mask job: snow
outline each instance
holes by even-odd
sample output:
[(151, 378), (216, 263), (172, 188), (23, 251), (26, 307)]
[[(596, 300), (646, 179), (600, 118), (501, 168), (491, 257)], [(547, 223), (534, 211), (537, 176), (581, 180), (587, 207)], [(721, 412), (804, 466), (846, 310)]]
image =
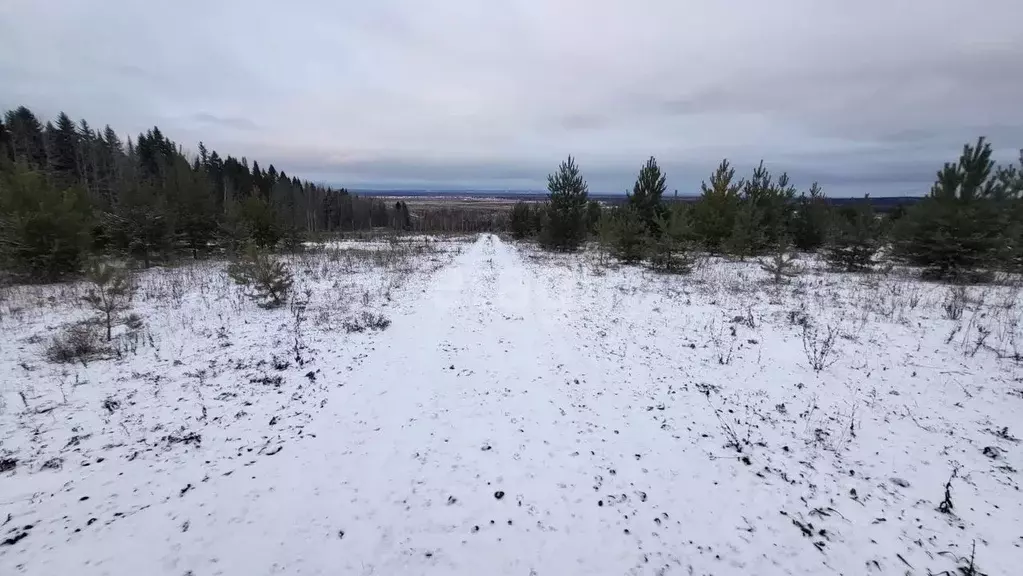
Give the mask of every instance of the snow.
[[(1021, 370), (1011, 357), (1021, 326), (1016, 288), (973, 286), (963, 319), (948, 320), (941, 309), (949, 288), (895, 273), (868, 277), (829, 274), (812, 265), (796, 281), (776, 288), (754, 264), (711, 261), (687, 277), (662, 276), (637, 267), (598, 268), (595, 255), (551, 255), (486, 234), (469, 244), (443, 240), (390, 259), (313, 254), (292, 262), (308, 302), (297, 330), (294, 309), (263, 311), (242, 297), (213, 263), (145, 275), (137, 304), (153, 335), (132, 355), (74, 366), (47, 364), (37, 337), (83, 310), (72, 304), (75, 287), (18, 288), (6, 295), (0, 338), (3, 374), (0, 456), (18, 459), (0, 480), (0, 538), (25, 537), (0, 547), (0, 574), (789, 574), (954, 573), (976, 544), (976, 567), (986, 574), (1012, 574), (1023, 559), (1023, 500), (1019, 498)], [(817, 373), (804, 352), (802, 317), (820, 342), (833, 329), (834, 350)], [(346, 334), (341, 320), (365, 309), (383, 313), (393, 322), (386, 330)], [(937, 510), (952, 472), (950, 513)], [(52, 458), (63, 458), (60, 469), (42, 468)]]

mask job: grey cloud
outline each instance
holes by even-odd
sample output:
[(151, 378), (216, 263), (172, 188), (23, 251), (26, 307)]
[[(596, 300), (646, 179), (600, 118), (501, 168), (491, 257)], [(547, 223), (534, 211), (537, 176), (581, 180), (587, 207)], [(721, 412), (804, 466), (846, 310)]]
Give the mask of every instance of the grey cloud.
[(191, 119), (203, 126), (222, 127), (230, 129), (247, 131), (252, 130), (258, 130), (259, 126), (253, 121), (243, 117), (221, 116), (203, 112), (192, 114)]
[(850, 2), (728, 0), (720, 2), (581, 0), (510, 0), (496, 4), (459, 0), (437, 3), (403, 0), (276, 3), (269, 0), (185, 0), (169, 5), (120, 0), (8, 0), (0, 9), (0, 106), (29, 105), (48, 118), (60, 110), (132, 134), (156, 124), (187, 147), (199, 140), (224, 153), (258, 159), (296, 175), (338, 183), (430, 183), (487, 188), (543, 188), (546, 175), (569, 152), (578, 156), (594, 191), (620, 191), (629, 187), (641, 162), (653, 154), (669, 169), (669, 187), (693, 191), (723, 156), (746, 168), (763, 158), (801, 183), (817, 179), (849, 194), (864, 188), (926, 192), (935, 169), (982, 133), (990, 136), (1001, 159), (1012, 160), (1023, 141), (1023, 6), (1016, 0), (985, 0), (983, 8), (949, 0), (865, 0)]

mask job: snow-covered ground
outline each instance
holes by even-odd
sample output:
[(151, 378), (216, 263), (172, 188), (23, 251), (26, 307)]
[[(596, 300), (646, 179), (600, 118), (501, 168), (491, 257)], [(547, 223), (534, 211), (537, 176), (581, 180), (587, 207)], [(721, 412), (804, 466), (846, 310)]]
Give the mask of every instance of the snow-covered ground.
[[(1019, 486), (1023, 372), (1012, 356), (1023, 349), (1023, 305), (1012, 287), (971, 288), (961, 320), (945, 318), (949, 288), (899, 276), (843, 276), (813, 270), (778, 288), (755, 265), (715, 261), (684, 277), (661, 276), (637, 267), (598, 268), (595, 255), (550, 255), (484, 235), (472, 243), (416, 241), (398, 257), (371, 257), (348, 245), (294, 260), (304, 307), (263, 311), (244, 298), (214, 264), (147, 273), (134, 308), (147, 320), (147, 336), (116, 358), (74, 365), (50, 365), (40, 355), (50, 330), (85, 311), (72, 303), (79, 287), (17, 288), (5, 293), (0, 338), (3, 410), (0, 416), (0, 457), (17, 461), (0, 479), (0, 574), (239, 574), (902, 574), (957, 573), (975, 546), (976, 573), (1016, 574), (1023, 563), (1023, 506)], [(342, 326), (367, 308), (393, 321), (386, 330), (348, 334)], [(808, 356), (832, 344), (815, 371)]]

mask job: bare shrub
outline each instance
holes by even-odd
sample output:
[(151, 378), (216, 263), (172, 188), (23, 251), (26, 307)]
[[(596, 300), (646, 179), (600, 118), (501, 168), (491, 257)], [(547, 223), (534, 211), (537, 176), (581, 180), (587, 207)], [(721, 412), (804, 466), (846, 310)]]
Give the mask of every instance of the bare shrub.
[(248, 296), (263, 308), (269, 309), (281, 306), (290, 294), (293, 284), (293, 277), (287, 266), (270, 255), (250, 245), (239, 260), (231, 264), (228, 268), (228, 274), (236, 283), (246, 288)]
[(802, 339), (803, 347), (809, 363), (816, 373), (834, 364), (837, 358), (833, 358), (835, 345), (838, 334), (838, 329), (828, 324), (823, 332), (814, 324), (807, 322), (803, 324)]
[(967, 289), (963, 286), (952, 286), (949, 290), (942, 305), (946, 318), (953, 320), (961, 320), (967, 301)]
[(382, 331), (389, 327), (391, 321), (381, 314), (377, 314), (367, 311), (363, 311), (360, 315), (344, 320), (342, 326), (347, 333), (360, 333), (369, 330), (377, 330)]
[(65, 326), (58, 335), (53, 338), (45, 351), (45, 356), (50, 362), (65, 363), (72, 363), (78, 361), (84, 363), (88, 360), (104, 354), (108, 352), (99, 329), (95, 323), (86, 321), (75, 323)]

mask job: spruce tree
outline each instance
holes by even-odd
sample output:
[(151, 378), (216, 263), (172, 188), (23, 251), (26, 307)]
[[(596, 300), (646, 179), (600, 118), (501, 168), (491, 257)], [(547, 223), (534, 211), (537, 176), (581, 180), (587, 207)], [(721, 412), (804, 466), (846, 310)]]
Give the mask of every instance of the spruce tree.
[(588, 199), (587, 186), (573, 158), (569, 156), (567, 160), (561, 163), (557, 172), (548, 176), (548, 199), (545, 225), (541, 237), (542, 244), (549, 249), (565, 251), (575, 251), (584, 240), (586, 231), (585, 210)]
[(48, 183), (42, 171), (30, 169), (25, 162), (4, 167), (0, 161), (0, 254), (7, 268), (26, 275), (33, 279), (55, 280), (77, 274), (89, 243), (91, 212), (84, 192), (75, 186), (61, 191)]
[(34, 114), (28, 108), (21, 106), (15, 110), (6, 112), (5, 117), (9, 138), (9, 144), (13, 159), (17, 162), (22, 162), (29, 170), (43, 170), (47, 168), (47, 162), (46, 145), (43, 125)]

